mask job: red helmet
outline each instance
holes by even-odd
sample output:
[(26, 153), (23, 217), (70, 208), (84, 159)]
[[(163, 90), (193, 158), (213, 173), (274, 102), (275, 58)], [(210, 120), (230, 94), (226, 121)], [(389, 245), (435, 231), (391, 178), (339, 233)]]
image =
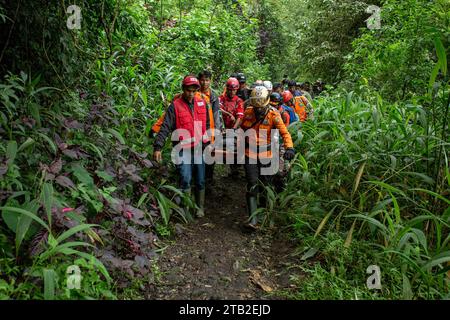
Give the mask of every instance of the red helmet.
[(288, 90), (286, 90), (282, 92), (283, 101), (284, 103), (288, 103), (292, 98), (293, 100), (293, 96), (292, 93)]
[(240, 83), (239, 85), (239, 81), (236, 78), (232, 77), (231, 77), (227, 80), (226, 85), (227, 89), (235, 90), (239, 89)]
[(183, 87), (192, 86), (198, 86), (196, 87), (200, 88), (200, 84), (198, 80), (195, 76), (192, 76), (188, 75), (183, 79), (182, 84)]

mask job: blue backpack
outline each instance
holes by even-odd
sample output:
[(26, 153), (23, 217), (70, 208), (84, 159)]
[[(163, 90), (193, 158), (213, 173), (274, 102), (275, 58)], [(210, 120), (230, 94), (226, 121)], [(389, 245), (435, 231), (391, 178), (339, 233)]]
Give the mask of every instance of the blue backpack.
[(290, 119), (290, 124), (295, 122), (299, 120), (298, 116), (295, 112), (293, 108), (283, 104), (282, 106), (284, 110), (288, 112)]

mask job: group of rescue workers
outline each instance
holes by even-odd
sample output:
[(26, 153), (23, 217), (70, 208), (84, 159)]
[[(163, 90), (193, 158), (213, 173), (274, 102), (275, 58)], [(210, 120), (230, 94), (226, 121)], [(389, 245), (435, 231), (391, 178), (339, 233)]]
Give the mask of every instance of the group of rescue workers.
[[(163, 161), (161, 151), (168, 136), (177, 129), (184, 129), (178, 140), (182, 147), (179, 155), (184, 159), (176, 166), (180, 181), (180, 189), (190, 196), (192, 178), (195, 180), (194, 196), (197, 207), (196, 216), (200, 218), (204, 216), (205, 195), (206, 185), (213, 185), (214, 164), (206, 164), (202, 156), (200, 161), (194, 161), (195, 154), (194, 150), (201, 144), (201, 150), (214, 143), (214, 132), (224, 133), (228, 129), (254, 130), (255, 134), (252, 142), (258, 146), (256, 152), (246, 144), (244, 166), (247, 185), (246, 200), (249, 219), (244, 225), (255, 231), (261, 222), (255, 212), (259, 206), (265, 206), (265, 200), (259, 181), (264, 185), (271, 184), (274, 177), (284, 170), (284, 166), (280, 167), (279, 171), (261, 175), (261, 169), (269, 167), (266, 160), (273, 157), (271, 150), (263, 147), (271, 144), (271, 130), (277, 128), (283, 142), (280, 152), (281, 157), (280, 161), (293, 159), (295, 155), (292, 139), (287, 127), (298, 121), (303, 122), (313, 117), (313, 108), (311, 104), (311, 95), (303, 84), (293, 81), (284, 80), (273, 85), (271, 81), (258, 80), (249, 88), (244, 73), (234, 73), (227, 81), (222, 95), (218, 96), (211, 88), (211, 73), (206, 70), (199, 73), (198, 76), (188, 75), (182, 80), (182, 93), (176, 95), (165, 112), (151, 128), (155, 134), (153, 159), (159, 162)], [(239, 164), (233, 163), (230, 167), (230, 176), (235, 178), (239, 176)], [(196, 130), (201, 130), (201, 139), (195, 139)], [(190, 157), (187, 162), (186, 156)]]

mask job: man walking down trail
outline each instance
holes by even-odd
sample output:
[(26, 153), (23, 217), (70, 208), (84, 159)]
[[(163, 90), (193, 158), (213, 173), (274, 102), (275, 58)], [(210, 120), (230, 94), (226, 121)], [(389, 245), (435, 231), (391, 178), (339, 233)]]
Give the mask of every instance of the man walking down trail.
[(296, 82), (294, 81), (289, 81), (289, 85), (288, 90), (293, 96), (293, 106), (295, 111), (299, 117), (299, 120), (302, 122), (306, 121), (308, 118), (312, 119), (314, 111), (311, 103), (303, 94), (303, 93), (296, 90)]
[[(239, 128), (244, 114), (244, 104), (243, 100), (239, 98), (236, 94), (239, 87), (239, 81), (235, 78), (228, 78), (226, 85), (226, 90), (224, 94), (219, 97), (220, 106), (222, 113), (225, 129), (235, 129)], [(230, 164), (230, 177), (237, 177), (239, 174), (239, 165), (235, 163)]]
[[(267, 89), (263, 86), (256, 86), (253, 90), (250, 99), (250, 105), (245, 111), (241, 128), (246, 131), (248, 138), (248, 142), (245, 149), (245, 169), (247, 184), (247, 191), (246, 195), (247, 205), (247, 209), (250, 220), (247, 226), (252, 229), (257, 229), (259, 221), (255, 214), (258, 206), (257, 199), (260, 192), (260, 188), (258, 188), (258, 180), (260, 180), (265, 184), (271, 183), (273, 176), (276, 172), (270, 165), (272, 161), (278, 161), (272, 153), (271, 133), (272, 129), (278, 129), (282, 139), (285, 150), (284, 157), (287, 161), (294, 158), (295, 154), (291, 137), (278, 111), (269, 105), (270, 98)], [(265, 205), (264, 196), (261, 194), (263, 201), (259, 201), (261, 205)]]
[[(208, 114), (212, 136), (211, 137), (211, 143), (214, 143), (214, 128), (217, 128), (220, 132), (222, 128), (222, 124), (220, 112), (220, 105), (218, 96), (215, 93), (210, 87), (211, 81), (211, 72), (204, 70), (198, 74), (198, 78), (200, 85), (200, 90), (195, 94), (206, 101), (208, 109)], [(206, 185), (211, 186), (214, 182), (213, 175), (214, 177), (214, 163), (210, 164), (205, 164), (205, 171)]]
[(210, 140), (205, 133), (210, 127), (206, 101), (197, 95), (196, 91), (200, 89), (200, 84), (198, 80), (195, 76), (189, 75), (184, 78), (182, 82), (182, 95), (174, 99), (168, 108), (163, 122), (154, 142), (154, 152), (153, 157), (158, 162), (162, 162), (162, 157), (161, 150), (165, 143), (166, 138), (176, 129), (181, 129), (178, 135), (180, 142), (176, 145), (177, 149), (177, 155), (181, 161), (176, 167), (180, 178), (180, 189), (187, 194), (191, 195), (191, 183), (193, 175), (195, 179), (195, 200), (198, 207), (196, 214), (197, 217), (204, 217), (205, 188), (205, 164), (202, 152), (202, 145)]

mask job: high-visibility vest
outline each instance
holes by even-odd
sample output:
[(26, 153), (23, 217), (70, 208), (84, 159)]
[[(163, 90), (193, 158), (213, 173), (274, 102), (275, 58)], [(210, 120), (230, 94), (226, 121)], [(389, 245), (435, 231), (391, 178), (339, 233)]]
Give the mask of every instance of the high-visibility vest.
[(295, 97), (294, 98), (294, 109), (297, 114), (298, 114), (300, 122), (304, 122), (307, 118), (306, 106), (307, 106), (309, 102), (308, 101), (305, 96), (297, 96)]
[[(211, 143), (214, 143), (214, 127), (215, 129), (214, 117), (211, 104), (210, 105), (209, 97), (202, 93), (198, 92), (195, 95), (206, 101), (208, 109), (209, 118), (209, 122), (211, 130), (211, 135), (210, 140), (211, 138)], [(162, 123), (164, 122), (165, 112), (163, 112), (163, 113), (160, 117), (153, 125), (151, 129), (153, 132), (158, 133), (160, 130)], [(180, 94), (177, 94), (174, 99), (174, 100), (180, 97)]]
[[(201, 141), (205, 142), (209, 141), (205, 134), (206, 132), (207, 110), (207, 106), (205, 100), (199, 99), (196, 95), (194, 98), (194, 107), (192, 111), (187, 103), (184, 99), (180, 98), (174, 100), (173, 102), (175, 113), (175, 125), (177, 129), (184, 129), (189, 132), (189, 136), (183, 136), (183, 134), (180, 134), (179, 139), (181, 144), (183, 148), (190, 148), (196, 145)], [(194, 121), (201, 121), (201, 132), (195, 132)]]
[(196, 95), (197, 95), (201, 98), (206, 101), (208, 110), (209, 122), (210, 127), (211, 131), (211, 138), (210, 136), (211, 143), (214, 143), (214, 131), (215, 125), (214, 118), (210, 97), (212, 94), (211, 90), (209, 96), (201, 92), (197, 92)]

